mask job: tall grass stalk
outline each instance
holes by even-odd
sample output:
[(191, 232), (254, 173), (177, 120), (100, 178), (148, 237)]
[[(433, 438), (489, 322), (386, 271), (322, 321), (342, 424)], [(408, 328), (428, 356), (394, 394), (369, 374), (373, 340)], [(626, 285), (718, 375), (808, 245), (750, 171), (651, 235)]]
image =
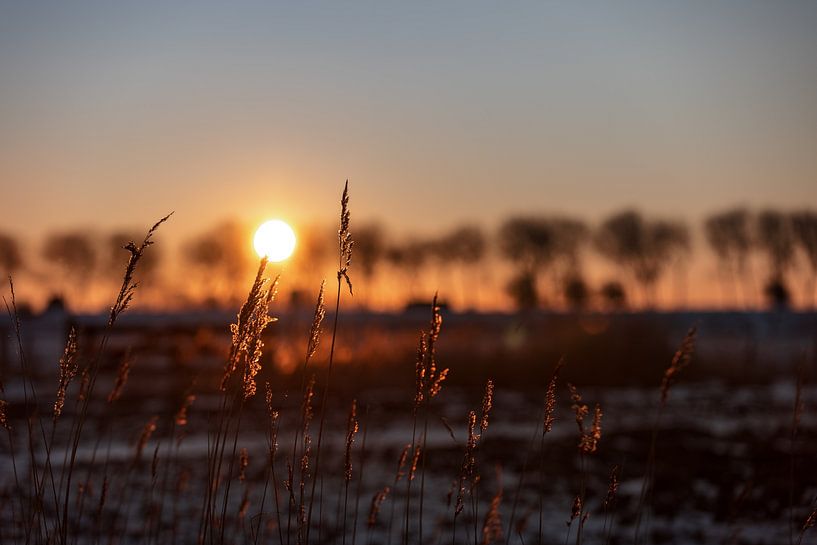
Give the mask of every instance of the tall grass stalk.
[(359, 511), (359, 502), (362, 495), (363, 483), (363, 479), (367, 454), (366, 447), (367, 438), (369, 423), (369, 406), (366, 405), (363, 422), (363, 429), (362, 442), (360, 452), (360, 468), (358, 472), (357, 487), (355, 497), (355, 503), (353, 519), (352, 536), (352, 545), (356, 545), (357, 531)]
[[(405, 469), (408, 458), (408, 455), (412, 447), (412, 444), (406, 444), (401, 453), (398, 459), (394, 480), (392, 486), (392, 490), (396, 491), (400, 480), (405, 476)], [(393, 494), (390, 508), (390, 512), (387, 533), (386, 545), (391, 545), (391, 540), (395, 517), (395, 508), (396, 510), (397, 497)]]
[(320, 459), (328, 398), (330, 392), (332, 375), (334, 367), (334, 358), (339, 316), (342, 281), (345, 279), (351, 296), (353, 292), (352, 283), (348, 274), (348, 270), (351, 265), (353, 242), (350, 226), (348, 179), (345, 184), (341, 199), (340, 225), (338, 233), (339, 259), (338, 263), (336, 297), (328, 366), (326, 382), (324, 388), (321, 405), (321, 417), (319, 423), (318, 437), (315, 455), (314, 474), (311, 487), (306, 525), (305, 544), (309, 544), (309, 540), (314, 502), (316, 482), (320, 473)]
[(643, 479), (636, 511), (636, 519), (634, 525), (634, 545), (641, 545), (641, 528), (645, 506), (649, 506), (655, 477), (656, 455), (656, 447), (661, 418), (666, 405), (670, 390), (680, 372), (688, 366), (694, 352), (697, 330), (697, 326), (693, 326), (688, 331), (665, 372), (662, 380), (659, 403), (654, 417), (645, 472)]
[[(23, 384), (24, 403), (28, 436), (27, 444), (28, 448), (31, 474), (35, 493), (29, 501), (27, 508), (30, 513), (26, 527), (26, 542), (30, 542), (32, 530), (35, 526), (44, 533), (46, 540), (50, 539), (48, 524), (44, 516), (44, 491), (46, 475), (38, 473), (38, 463), (36, 454), (34, 425), (32, 421), (36, 421), (38, 430), (42, 439), (46, 453), (45, 462), (45, 468), (51, 480), (51, 485), (56, 509), (58, 504), (57, 493), (54, 484), (55, 480), (50, 458), (51, 446), (46, 436), (45, 429), (39, 416), (39, 403), (33, 379), (33, 373), (23, 347), (21, 325), (16, 300), (13, 278), (8, 276), (11, 299), (11, 306), (4, 300), (6, 308), (13, 325), (15, 342), (21, 367), (21, 373)], [(59, 516), (56, 516), (52, 530), (56, 533), (60, 533), (61, 523)]]
[(129, 308), (138, 286), (134, 279), (137, 266), (148, 247), (153, 244), (152, 238), (156, 231), (173, 214), (172, 212), (156, 222), (148, 231), (145, 237), (138, 247), (134, 242), (130, 242), (124, 247), (130, 254), (123, 277), (121, 286), (114, 303), (110, 310), (108, 320), (97, 351), (89, 366), (88, 375), (88, 385), (78, 413), (74, 416), (70, 438), (70, 460), (67, 468), (63, 466), (60, 482), (65, 481), (62, 520), (60, 540), (61, 545), (67, 545), (68, 510), (72, 480), (76, 462), (76, 457), (85, 423), (87, 419), (90, 402), (93, 396), (101, 362), (101, 357), (105, 353), (111, 332), (119, 316)]

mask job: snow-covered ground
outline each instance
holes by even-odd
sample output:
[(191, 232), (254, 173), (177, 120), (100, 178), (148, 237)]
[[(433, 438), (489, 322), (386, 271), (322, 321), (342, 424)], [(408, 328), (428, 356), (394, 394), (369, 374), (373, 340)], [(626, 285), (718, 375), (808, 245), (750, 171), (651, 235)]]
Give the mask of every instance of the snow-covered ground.
[[(657, 388), (583, 388), (584, 402), (603, 407), (602, 436), (598, 452), (586, 457), (584, 467), (577, 452), (577, 429), (565, 388), (560, 388), (556, 423), (540, 451), (542, 399), (529, 392), (498, 390), (489, 427), (476, 452), (481, 479), (457, 520), (457, 543), (481, 542), (484, 517), (492, 498), (502, 489), (500, 512), (504, 533), (511, 543), (538, 543), (541, 522), (543, 543), (563, 543), (569, 530), (575, 536), (579, 521), (567, 526), (573, 499), (585, 482), (587, 520), (583, 530), (584, 543), (603, 543), (609, 530), (612, 543), (632, 543), (652, 429), (657, 429), (655, 487), (642, 507), (641, 533), (653, 543), (787, 543), (790, 512), (794, 514), (795, 538), (817, 490), (812, 461), (817, 453), (817, 387), (805, 386), (801, 394), (804, 407), (797, 436), (791, 441), (792, 412), (796, 387), (791, 380), (765, 385), (730, 386), (717, 382), (675, 385), (656, 428)], [(89, 536), (116, 523), (121, 543), (145, 543), (144, 533), (156, 532), (157, 543), (190, 543), (198, 533), (207, 463), (209, 409), (218, 406), (217, 395), (201, 395), (190, 410), (190, 423), (170, 440), (172, 407), (147, 395), (140, 403), (129, 397), (127, 410), (96, 406), (77, 455), (77, 480), (84, 485), (84, 499), (71, 500), (85, 506), (79, 534)], [(404, 477), (385, 499), (374, 527), (366, 525), (373, 495), (387, 485), (392, 488), (401, 449), (412, 437), (412, 420), (407, 391), (369, 390), (359, 398), (361, 429), (354, 443), (352, 480), (346, 518), (347, 542), (351, 542), (357, 510), (356, 542), (364, 543), (402, 543), (406, 514), (407, 481)], [(409, 517), (410, 542), (450, 543), (455, 513), (447, 500), (462, 463), (468, 409), (480, 410), (481, 392), (446, 387), (429, 410), (424, 477), (420, 468), (412, 484)], [(246, 448), (250, 457), (246, 480), (233, 482), (228, 507), (227, 541), (246, 542), (260, 520), (264, 542), (279, 542), (278, 511), (287, 526), (288, 494), (284, 486), (298, 414), (298, 399), (275, 396), (283, 415), (275, 467), (278, 497), (277, 509), (271, 478), (261, 507), (269, 467), (265, 411), (259, 402), (246, 406), (236, 449)], [(344, 494), (343, 469), (346, 405), (332, 402), (329, 407), (321, 456), (321, 479), (317, 482), (312, 541), (342, 542)], [(0, 438), (0, 489), (4, 490), (1, 512), (8, 537), (16, 498), (8, 441)], [(157, 431), (146, 446), (139, 465), (132, 462), (141, 428), (153, 413), (160, 416)], [(614, 463), (621, 467), (618, 501), (606, 515), (600, 505), (608, 489), (608, 476)], [(13, 421), (15, 445), (25, 447), (26, 424), (19, 418)], [(59, 428), (51, 460), (62, 460), (66, 426)], [(19, 447), (16, 457), (17, 475), (28, 475), (26, 451)], [(418, 537), (420, 481), (423, 485), (423, 538)], [(96, 519), (101, 489), (106, 478), (108, 499)], [(128, 513), (127, 530), (114, 512)], [(318, 419), (312, 425), (314, 450), (318, 432)], [(418, 438), (427, 417), (419, 413)], [(246, 497), (248, 507), (243, 518), (237, 516)], [(156, 475), (151, 475), (153, 454), (157, 455)], [(297, 520), (289, 523), (294, 536)]]

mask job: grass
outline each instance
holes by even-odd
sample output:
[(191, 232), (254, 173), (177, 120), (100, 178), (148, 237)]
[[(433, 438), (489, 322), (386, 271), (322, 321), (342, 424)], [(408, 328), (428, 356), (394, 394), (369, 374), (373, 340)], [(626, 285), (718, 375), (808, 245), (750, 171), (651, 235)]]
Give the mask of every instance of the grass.
[[(458, 439), (442, 413), (448, 409), (443, 386), (450, 373), (437, 359), (444, 321), (435, 295), (431, 302), (429, 324), (421, 331), (414, 359), (414, 398), (404, 406), (403, 450), (387, 460), (372, 458), (366, 442), (380, 431), (368, 400), (346, 399), (333, 389), (342, 293), (352, 288), (353, 241), (347, 181), (341, 198), (335, 302), (326, 366), (311, 366), (323, 335), (325, 284), (320, 286), (297, 389), (266, 383), (260, 396), (258, 383), (278, 280), (266, 278), (267, 260), (262, 259), (245, 301), (231, 327), (231, 344), (216, 393), (197, 383), (182, 394), (170, 414), (159, 413), (133, 428), (126, 399), (131, 359), (121, 360), (112, 390), (104, 396), (98, 391), (111, 332), (138, 292), (133, 276), (157, 229), (170, 217), (159, 219), (140, 244), (128, 243), (129, 260), (102, 339), (93, 351), (81, 347), (81, 331), (71, 330), (59, 366), (59, 380), (52, 400), (46, 401), (27, 361), (13, 287), (7, 305), (19, 355), (23, 405), (14, 415), (0, 398), (0, 425), (6, 430), (3, 448), (11, 463), (3, 470), (0, 539), (3, 543), (50, 544), (150, 543), (271, 543), (303, 545), (323, 543), (428, 543), (545, 543), (549, 470), (550, 442), (561, 392), (567, 393), (578, 429), (573, 438), (575, 487), (564, 499), (565, 543), (613, 542), (622, 466), (603, 468), (610, 481), (605, 488), (593, 489), (600, 465), (592, 459), (603, 445), (600, 404), (591, 410), (573, 385), (562, 382), (563, 359), (555, 367), (542, 391), (541, 412), (526, 421), (534, 430), (522, 447), (485, 441), (496, 400), (494, 380), (486, 381), (481, 405), (461, 415), (467, 434), (445, 453), (429, 443), (430, 433), (441, 430)], [(692, 329), (667, 367), (660, 387), (635, 516), (633, 543), (650, 543), (649, 521), (659, 468), (658, 433), (672, 387), (691, 359), (697, 330)], [(792, 455), (790, 493), (791, 542), (801, 543), (817, 519), (816, 499), (798, 509), (795, 493), (795, 463)], [(206, 458), (195, 468), (183, 460), (191, 429), (206, 429)], [(443, 479), (453, 483), (447, 498), (440, 498), (441, 468), (454, 468), (446, 461), (456, 458), (461, 463)], [(793, 453), (802, 406), (800, 381), (790, 444)], [(506, 492), (503, 482), (517, 460), (522, 460), (513, 488)], [(603, 519), (601, 531), (589, 537), (585, 527), (591, 516)], [(133, 433), (132, 451), (124, 456), (115, 448), (127, 434)], [(263, 442), (253, 434), (263, 420)], [(200, 407), (196, 401), (215, 400)], [(315, 418), (318, 434), (313, 445)]]

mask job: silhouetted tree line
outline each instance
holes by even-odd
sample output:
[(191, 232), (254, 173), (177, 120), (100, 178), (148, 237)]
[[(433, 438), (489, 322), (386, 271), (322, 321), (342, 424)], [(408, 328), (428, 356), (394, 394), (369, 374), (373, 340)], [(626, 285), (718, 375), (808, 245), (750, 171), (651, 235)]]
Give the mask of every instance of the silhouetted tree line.
[[(511, 268), (505, 290), (518, 308), (593, 308), (617, 310), (635, 306), (636, 297), (646, 309), (656, 305), (658, 283), (670, 275), (681, 286), (692, 247), (690, 229), (684, 222), (650, 218), (632, 209), (612, 215), (593, 227), (576, 218), (552, 215), (510, 217), (492, 235), (475, 225), (460, 225), (441, 236), (393, 240), (379, 224), (360, 225), (354, 232), (354, 267), (362, 279), (359, 300), (369, 305), (380, 290), (410, 301), (427, 295), (419, 290), (429, 284), (448, 286), (449, 296), (462, 308), (479, 306), (479, 289), (487, 278), (496, 278), (495, 263), (486, 260), (492, 250)], [(814, 307), (817, 278), (817, 211), (802, 211), (791, 213), (767, 210), (756, 213), (740, 208), (713, 214), (703, 224), (705, 239), (716, 260), (722, 295), (726, 302), (743, 308), (760, 293), (773, 306), (787, 306), (792, 302), (791, 285), (802, 280), (803, 305)], [(252, 273), (256, 259), (250, 247), (251, 232), (236, 223), (226, 222), (184, 242), (180, 255), (180, 272), (173, 275), (179, 286), (196, 286), (198, 291), (181, 298), (182, 303), (230, 304), (241, 299), (238, 279)], [(72, 301), (81, 301), (90, 284), (114, 284), (126, 254), (120, 248), (136, 234), (121, 230), (102, 237), (77, 231), (49, 234), (40, 250), (49, 273), (35, 272)], [(298, 251), (288, 265), (294, 286), (306, 292), (312, 290), (315, 276), (320, 276), (333, 249), (334, 235), (317, 228), (299, 232)], [(0, 273), (13, 275), (32, 269), (16, 238), (0, 232)], [(147, 254), (140, 272), (142, 285), (160, 292), (165, 286), (159, 272), (167, 255), (159, 248)], [(586, 280), (584, 261), (590, 251), (609, 262), (616, 274), (594, 287)]]

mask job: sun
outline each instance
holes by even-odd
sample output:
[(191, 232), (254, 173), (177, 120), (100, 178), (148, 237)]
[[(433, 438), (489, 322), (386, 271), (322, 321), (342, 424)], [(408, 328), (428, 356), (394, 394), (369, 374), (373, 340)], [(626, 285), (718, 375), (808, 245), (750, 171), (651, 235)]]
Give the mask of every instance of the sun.
[(283, 261), (290, 257), (296, 245), (296, 237), (292, 228), (286, 222), (276, 219), (263, 223), (255, 232), (253, 243), (255, 250), (260, 257), (266, 256), (270, 262), (278, 262)]

